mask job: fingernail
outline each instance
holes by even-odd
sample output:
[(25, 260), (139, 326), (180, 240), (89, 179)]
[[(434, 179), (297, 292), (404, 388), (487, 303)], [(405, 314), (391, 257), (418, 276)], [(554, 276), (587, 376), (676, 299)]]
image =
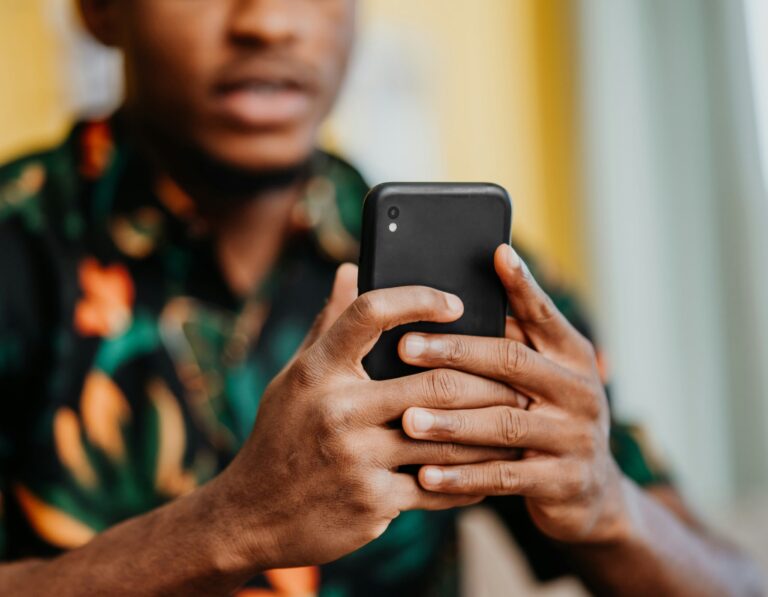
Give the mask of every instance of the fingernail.
[(433, 426), (435, 421), (435, 417), (431, 412), (420, 409), (414, 409), (412, 416), (412, 424), (415, 432), (425, 432), (430, 430)]
[(404, 351), (406, 356), (413, 358), (421, 356), (425, 352), (426, 346), (426, 341), (423, 336), (416, 334), (410, 334), (405, 338)]
[(506, 245), (505, 249), (507, 265), (511, 268), (516, 268), (520, 266), (521, 260), (519, 256), (515, 250), (510, 246)]
[(461, 300), (458, 296), (451, 294), (446, 294), (446, 301), (450, 310), (455, 313), (460, 313), (463, 308), (463, 304)]
[(439, 485), (442, 481), (443, 477), (443, 473), (441, 469), (432, 467), (427, 467), (424, 472), (424, 482), (428, 485), (433, 485), (431, 486)]

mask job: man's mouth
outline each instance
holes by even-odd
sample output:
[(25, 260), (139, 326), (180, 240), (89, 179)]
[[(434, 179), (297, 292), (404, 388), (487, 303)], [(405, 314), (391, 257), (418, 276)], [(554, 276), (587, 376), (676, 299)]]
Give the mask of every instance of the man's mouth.
[(278, 78), (244, 78), (223, 83), (215, 88), (215, 96), (217, 107), (223, 116), (237, 125), (252, 128), (280, 128), (294, 123), (307, 117), (312, 109), (312, 95), (307, 87), (295, 81)]

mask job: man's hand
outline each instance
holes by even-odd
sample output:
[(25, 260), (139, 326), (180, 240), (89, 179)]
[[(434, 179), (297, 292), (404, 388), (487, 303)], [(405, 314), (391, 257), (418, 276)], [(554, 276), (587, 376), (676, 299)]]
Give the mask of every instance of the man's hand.
[(572, 542), (594, 542), (616, 539), (626, 532), (627, 520), (622, 492), (623, 478), (609, 450), (609, 412), (592, 345), (571, 326), (533, 279), (526, 266), (509, 246), (503, 245), (495, 254), (495, 268), (507, 291), (514, 318), (508, 321), (506, 339), (495, 339), (450, 335), (407, 334), (400, 343), (400, 356), (407, 362), (425, 367), (449, 368), (493, 379), (531, 399), (528, 410), (502, 404), (480, 408), (452, 410), (409, 408), (403, 418), (403, 427), (411, 438), (472, 445), (522, 449), (521, 460), (501, 459), (491, 462), (453, 466), (423, 466), (418, 474), (421, 484), (429, 490), (446, 493), (526, 496), (530, 515), (541, 530), (555, 539)]
[(237, 540), (242, 556), (264, 568), (325, 563), (351, 552), (382, 534), (392, 520), (402, 511), (416, 509), (443, 509), (475, 503), (483, 499), (474, 492), (438, 493), (422, 489), (413, 475), (398, 472), (398, 467), (429, 462), (448, 465), (508, 458), (514, 451), (502, 448), (464, 446), (453, 443), (414, 440), (392, 426), (409, 406), (474, 408), (500, 404), (517, 405), (517, 395), (508, 385), (455, 370), (435, 370), (392, 381), (371, 381), (360, 363), (384, 330), (412, 321), (449, 322), (461, 316), (464, 307), (457, 297), (424, 287), (377, 290), (355, 299), (355, 267), (342, 266), (330, 301), (300, 352), (268, 387), (261, 402), (253, 433), (230, 467), (212, 482), (221, 508), (237, 522)]

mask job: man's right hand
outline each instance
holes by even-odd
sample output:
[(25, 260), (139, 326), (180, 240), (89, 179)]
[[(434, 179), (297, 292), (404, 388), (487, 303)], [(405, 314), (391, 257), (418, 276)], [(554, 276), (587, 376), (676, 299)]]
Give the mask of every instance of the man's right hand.
[(391, 425), (410, 407), (471, 408), (503, 404), (519, 406), (523, 399), (505, 384), (446, 369), (429, 371), (394, 380), (371, 381), (360, 362), (385, 330), (413, 321), (449, 322), (461, 317), (463, 307), (459, 298), (424, 286), (376, 290), (355, 298), (355, 267), (341, 266), (330, 301), (299, 353), (269, 385), (262, 399), (253, 433), (233, 462), (214, 482), (223, 513), (237, 520), (240, 537), (231, 538), (241, 549), (240, 557), (248, 558), (258, 570), (325, 563), (350, 553), (381, 535), (401, 511), (419, 509), (446, 509), (480, 502), (482, 497), (470, 495), (447, 495), (424, 491), (412, 475), (397, 471), (401, 465), (470, 463), (511, 457), (510, 450), (413, 440)]

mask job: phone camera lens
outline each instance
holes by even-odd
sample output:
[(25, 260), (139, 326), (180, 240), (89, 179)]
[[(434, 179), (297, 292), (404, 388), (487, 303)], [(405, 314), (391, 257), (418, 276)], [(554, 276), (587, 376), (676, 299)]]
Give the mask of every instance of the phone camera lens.
[(393, 206), (391, 207), (390, 207), (388, 211), (388, 215), (390, 219), (397, 219), (400, 213), (399, 207)]

